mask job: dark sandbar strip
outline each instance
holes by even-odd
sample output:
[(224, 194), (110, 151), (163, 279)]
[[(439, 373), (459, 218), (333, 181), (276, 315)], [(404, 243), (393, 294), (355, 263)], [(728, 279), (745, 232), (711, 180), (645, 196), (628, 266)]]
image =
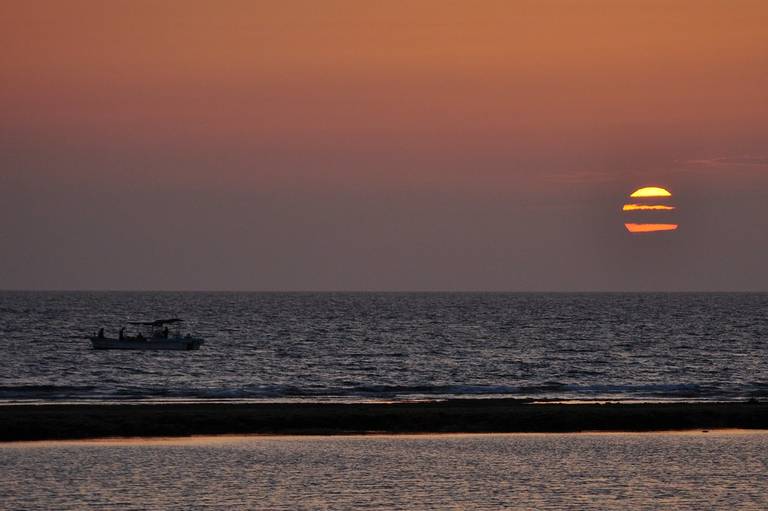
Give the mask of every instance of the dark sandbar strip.
[(295, 403), (223, 404), (103, 405), (46, 405), (0, 406), (0, 441), (97, 438), (104, 437), (146, 437), (233, 434), (326, 435), (372, 433), (442, 433), (646, 431), (735, 428), (750, 429), (768, 429), (768, 403), (580, 404), (532, 404), (510, 399), (452, 400), (440, 402), (361, 404)]

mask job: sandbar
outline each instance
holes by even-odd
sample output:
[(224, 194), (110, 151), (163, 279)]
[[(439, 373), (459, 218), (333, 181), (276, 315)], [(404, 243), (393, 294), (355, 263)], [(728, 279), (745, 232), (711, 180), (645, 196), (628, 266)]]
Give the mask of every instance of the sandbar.
[(155, 404), (76, 404), (10, 405), (0, 406), (0, 441), (85, 439), (120, 437), (181, 437), (203, 435), (321, 435), (447, 433), (560, 433), (595, 431), (631, 432), (730, 429), (768, 429), (768, 403), (757, 402), (689, 403), (534, 403), (513, 399), (455, 399), (447, 401), (378, 403), (233, 403)]

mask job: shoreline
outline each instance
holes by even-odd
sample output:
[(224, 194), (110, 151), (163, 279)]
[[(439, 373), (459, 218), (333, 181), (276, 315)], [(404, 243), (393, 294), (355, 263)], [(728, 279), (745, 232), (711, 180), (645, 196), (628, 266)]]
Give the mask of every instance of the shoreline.
[(675, 403), (536, 404), (514, 399), (455, 400), (437, 402), (348, 404), (331, 403), (169, 404), (64, 405), (58, 404), (7, 406), (0, 407), (0, 441), (93, 439), (127, 437), (184, 437), (206, 435), (332, 435), (449, 433), (538, 433), (678, 431), (702, 429), (768, 429), (768, 403), (755, 402)]
[(0, 441), (0, 453), (3, 449), (20, 447), (77, 446), (126, 446), (139, 445), (176, 446), (225, 444), (233, 442), (274, 441), (293, 441), (355, 440), (388, 439), (393, 440), (445, 439), (495, 437), (554, 437), (558, 436), (591, 437), (620, 437), (624, 436), (645, 437), (669, 436), (679, 437), (706, 436), (711, 438), (716, 437), (741, 437), (758, 435), (768, 437), (768, 429), (691, 429), (690, 430), (624, 431), (537, 432), (485, 433), (368, 433), (329, 435), (254, 434), (234, 434), (157, 437), (148, 436), (140, 437), (108, 437), (65, 439), (21, 440), (4, 442)]

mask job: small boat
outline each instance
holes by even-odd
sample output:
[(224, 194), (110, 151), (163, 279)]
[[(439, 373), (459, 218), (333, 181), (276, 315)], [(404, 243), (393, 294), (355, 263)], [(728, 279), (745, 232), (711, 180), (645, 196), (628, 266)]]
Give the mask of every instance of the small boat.
[[(94, 349), (101, 350), (198, 350), (203, 343), (204, 339), (191, 336), (190, 334), (182, 335), (180, 327), (183, 320), (175, 318), (143, 322), (127, 322), (139, 331), (133, 336), (125, 335), (125, 327), (120, 328), (117, 338), (105, 337), (103, 328), (100, 329), (97, 335), (89, 338)], [(169, 326), (174, 327), (173, 331), (169, 330)]]

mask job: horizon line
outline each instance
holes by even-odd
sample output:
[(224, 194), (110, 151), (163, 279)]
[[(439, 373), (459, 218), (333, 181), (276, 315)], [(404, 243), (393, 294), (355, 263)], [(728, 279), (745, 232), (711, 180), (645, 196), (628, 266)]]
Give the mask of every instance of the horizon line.
[(588, 290), (489, 290), (475, 289), (453, 290), (387, 290), (363, 289), (315, 290), (311, 289), (299, 290), (254, 290), (232, 289), (102, 289), (85, 288), (79, 289), (49, 288), (5, 289), (0, 287), (0, 293), (20, 292), (63, 293), (206, 293), (281, 294), (338, 294), (342, 293), (353, 294), (577, 294), (582, 293), (587, 294), (612, 293), (617, 294), (628, 293), (657, 293), (661, 294), (706, 293), (768, 293), (768, 290), (750, 289), (699, 289), (649, 290), (637, 289), (615, 290), (606, 289)]

